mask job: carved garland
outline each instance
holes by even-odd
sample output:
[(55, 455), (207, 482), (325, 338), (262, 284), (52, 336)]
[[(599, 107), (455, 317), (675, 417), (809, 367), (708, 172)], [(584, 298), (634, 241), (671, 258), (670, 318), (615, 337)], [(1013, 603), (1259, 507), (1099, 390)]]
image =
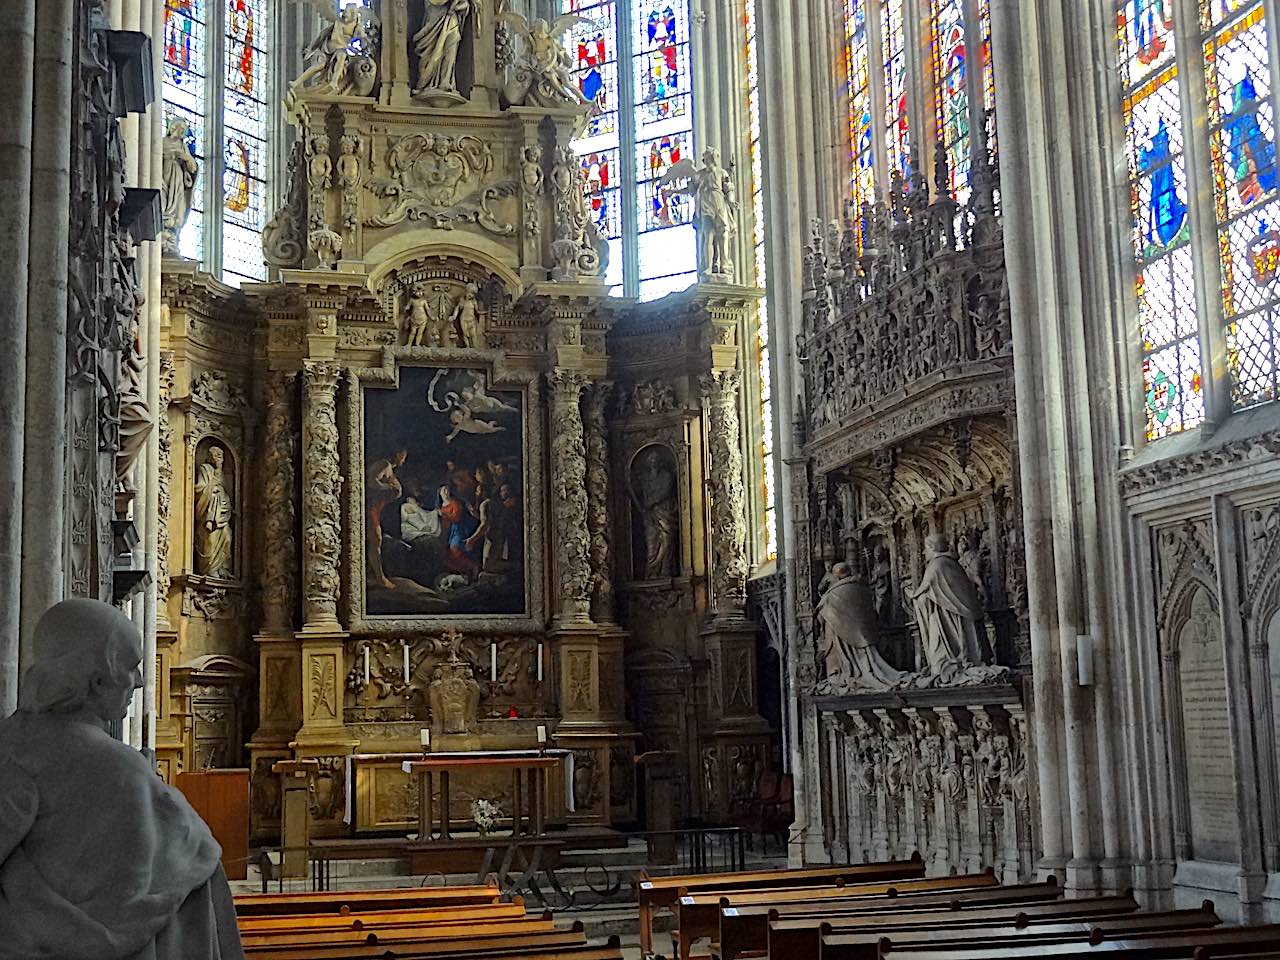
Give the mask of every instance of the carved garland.
[(171, 489), (173, 469), (172, 462), (173, 431), (169, 418), (169, 411), (175, 379), (174, 355), (172, 351), (162, 351), (160, 355), (157, 446), (158, 450), (156, 577), (157, 587), (157, 620), (161, 627), (168, 627), (167, 603), (171, 582), (169, 565), (170, 539), (169, 522), (172, 508)]
[(700, 383), (708, 414), (708, 453), (711, 466), (712, 506), (712, 534), (714, 558), (713, 579), (715, 588), (714, 609), (718, 616), (741, 615), (745, 602), (745, 585), (748, 568), (746, 556), (746, 531), (742, 459), (739, 443), (738, 392), (741, 375), (736, 369), (703, 374)]
[(608, 381), (594, 384), (589, 391), (586, 402), (586, 479), (589, 506), (588, 521), (593, 588), (591, 609), (593, 618), (598, 621), (613, 621), (615, 612), (614, 588), (610, 576), (610, 556), (611, 538), (609, 522), (608, 448), (605, 415), (613, 390), (613, 384)]
[(296, 558), (294, 484), (294, 432), (291, 396), (296, 374), (287, 372), (273, 375), (267, 382), (267, 415), (264, 443), (263, 467), (266, 474), (262, 521), (264, 534), (263, 577), (262, 593), (264, 628), (268, 631), (286, 631), (290, 629), (296, 600), (295, 562)]

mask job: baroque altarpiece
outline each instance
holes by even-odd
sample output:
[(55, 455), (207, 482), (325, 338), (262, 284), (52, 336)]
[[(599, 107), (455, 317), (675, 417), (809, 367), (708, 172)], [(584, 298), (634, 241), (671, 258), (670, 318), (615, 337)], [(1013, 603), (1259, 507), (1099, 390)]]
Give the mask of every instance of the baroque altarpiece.
[[(606, 824), (637, 820), (636, 754), (653, 748), (681, 756), (677, 803), (680, 811), (717, 819), (751, 790), (767, 759), (769, 731), (756, 710), (755, 625), (744, 616), (747, 541), (740, 434), (740, 359), (757, 293), (708, 268), (692, 289), (646, 305), (610, 296), (601, 279), (606, 253), (585, 210), (581, 164), (570, 146), (589, 110), (569, 88), (546, 24), (496, 12), (487, 4), (376, 3), (339, 14), (312, 47), (317, 60), (289, 88), (286, 105), (295, 129), (287, 196), (262, 236), (273, 280), (232, 290), (184, 260), (165, 261), (161, 439), (160, 721), (157, 748), (162, 772), (246, 763), (251, 767), (255, 836), (278, 829), (280, 795), (272, 763), (293, 756), (319, 760), (311, 801), (317, 833), (403, 828), (417, 821), (416, 798), (395, 754), (418, 751), (420, 729), (430, 727), (437, 749), (532, 747), (539, 724), (574, 755), (568, 822)], [(455, 784), (454, 798), (505, 801), (509, 783)]]
[(1026, 880), (1034, 873), (1034, 781), (1029, 754), (1030, 666), (1009, 313), (995, 164), (982, 143), (971, 174), (972, 195), (963, 207), (951, 199), (946, 153), (940, 143), (932, 161), (934, 190), (920, 172), (907, 181), (895, 174), (887, 203), (851, 210), (844, 221), (814, 223), (805, 255), (803, 315), (798, 341), (804, 380), (803, 412), (797, 423), (803, 455), (789, 463), (797, 550), (795, 593), (801, 640), (795, 650), (808, 783), (815, 784), (824, 847), (835, 863), (923, 855), (932, 874), (994, 867), (1006, 881)]

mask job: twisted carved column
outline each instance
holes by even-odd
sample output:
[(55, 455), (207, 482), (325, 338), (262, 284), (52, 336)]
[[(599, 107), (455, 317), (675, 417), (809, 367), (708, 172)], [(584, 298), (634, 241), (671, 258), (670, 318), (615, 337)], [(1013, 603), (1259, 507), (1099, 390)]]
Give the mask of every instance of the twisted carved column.
[(342, 368), (336, 364), (319, 361), (305, 361), (303, 369), (304, 386), (303, 431), (303, 522), (304, 628), (338, 628), (337, 612), (341, 523), (339, 498), (342, 482), (338, 446), (339, 436), (336, 421), (336, 394)]
[(588, 495), (588, 531), (590, 539), (590, 557), (593, 582), (591, 601), (591, 616), (597, 622), (612, 622), (615, 616), (614, 589), (611, 579), (611, 533), (609, 523), (608, 448), (605, 411), (613, 390), (613, 384), (607, 380), (595, 384), (588, 390), (585, 405), (586, 484)]
[(296, 554), (295, 526), (296, 506), (294, 499), (294, 430), (292, 398), (296, 372), (283, 372), (270, 375), (266, 387), (266, 421), (263, 439), (263, 471), (265, 475), (263, 506), (264, 551), (262, 577), (263, 628), (266, 633), (285, 633), (292, 629), (296, 598), (295, 558)]
[(560, 619), (589, 621), (592, 580), (587, 524), (588, 504), (586, 485), (587, 466), (580, 401), (586, 382), (585, 374), (574, 371), (555, 371), (547, 376), (551, 391), (551, 474), (553, 493), (553, 529), (560, 594)]
[(172, 455), (173, 433), (168, 413), (175, 381), (174, 355), (172, 351), (162, 351), (160, 355), (159, 378), (159, 397), (157, 407), (157, 447), (158, 455), (156, 533), (156, 574), (157, 629), (169, 630), (168, 602), (171, 580), (169, 565), (170, 541), (169, 522), (171, 513)]
[(737, 370), (724, 370), (702, 375), (700, 382), (709, 422), (708, 450), (713, 498), (712, 503), (711, 530), (713, 553), (714, 612), (718, 616), (741, 616), (745, 603), (745, 585), (748, 568), (746, 556), (746, 530), (742, 458), (739, 444), (740, 432), (738, 409), (740, 374)]

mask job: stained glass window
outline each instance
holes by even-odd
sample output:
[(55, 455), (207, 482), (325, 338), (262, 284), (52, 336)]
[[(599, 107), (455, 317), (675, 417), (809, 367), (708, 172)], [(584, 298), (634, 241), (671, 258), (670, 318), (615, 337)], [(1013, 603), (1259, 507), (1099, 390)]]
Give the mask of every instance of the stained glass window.
[(1280, 367), (1277, 362), (1276, 328), (1278, 292), (1275, 285), (1280, 257), (1280, 203), (1277, 199), (1277, 183), (1274, 114), (1268, 54), (1268, 27), (1263, 4), (1215, 0), (1202, 6), (1203, 51), (1210, 126), (1210, 137), (1228, 366), (1231, 374), (1233, 405), (1238, 408), (1276, 399)]
[(864, 203), (875, 202), (874, 110), (870, 68), (870, 43), (867, 13), (867, 0), (848, 0), (846, 11), (846, 60), (849, 91), (849, 132), (851, 152), (851, 194), (854, 211), (860, 211)]
[(967, 72), (968, 68), (965, 21), (962, 0), (935, 0), (933, 21), (934, 33), (934, 69), (939, 135), (947, 151), (951, 194), (962, 205), (968, 198), (968, 179), (970, 167), (970, 106)]
[(901, 171), (904, 182), (908, 180), (912, 172), (912, 158), (909, 116), (910, 110), (909, 95), (908, 62), (904, 8), (905, 0), (882, 0), (882, 59), (885, 82), (885, 104), (883, 118), (890, 170)]
[(178, 248), (181, 256), (199, 261), (203, 254), (203, 216), (206, 94), (205, 65), (205, 12), (203, 0), (166, 0), (163, 21), (163, 74), (164, 108), (166, 120), (178, 117), (187, 123), (189, 149), (200, 162), (200, 172), (194, 188), (192, 209), (179, 238)]
[(1204, 398), (1188, 209), (1179, 77), (1175, 61), (1172, 2), (1165, 0), (1126, 0), (1116, 11), (1131, 196), (1132, 236), (1136, 263), (1135, 286), (1142, 357), (1147, 438), (1156, 439), (1192, 427), (1204, 418)]
[[(744, 0), (745, 56), (747, 67), (747, 90), (748, 141), (751, 177), (752, 257), (755, 285), (761, 289), (767, 289), (767, 271), (765, 241), (764, 176), (759, 80), (759, 57), (756, 0)], [(757, 330), (757, 355), (759, 394), (761, 476), (764, 538), (764, 559), (776, 557), (776, 526), (773, 460), (773, 436), (768, 297), (758, 302), (756, 314)]]
[(573, 145), (586, 173), (588, 202), (598, 227), (610, 244), (609, 266), (605, 278), (614, 293), (652, 299), (686, 287), (696, 280), (696, 242), (692, 202), (658, 187), (662, 176), (673, 163), (694, 155), (688, 0), (565, 0), (564, 9), (584, 19), (570, 30), (566, 41), (575, 79), (583, 95), (596, 105), (583, 134)]
[[(269, 116), (268, 103), (269, 0), (165, 0), (163, 36), (165, 115), (187, 121), (192, 154), (200, 161), (200, 172), (194, 188), (192, 211), (179, 238), (179, 255), (195, 260), (230, 284), (266, 278), (260, 235), (266, 221)], [(221, 132), (221, 143), (211, 142), (217, 130)], [(221, 211), (207, 217), (206, 211)]]

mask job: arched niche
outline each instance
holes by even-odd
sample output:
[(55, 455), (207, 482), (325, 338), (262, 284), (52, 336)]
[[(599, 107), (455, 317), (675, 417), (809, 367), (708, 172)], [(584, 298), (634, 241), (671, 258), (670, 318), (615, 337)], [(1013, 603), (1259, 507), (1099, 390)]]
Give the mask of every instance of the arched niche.
[(200, 439), (196, 445), (193, 465), (192, 528), (192, 560), (194, 574), (214, 580), (238, 580), (240, 571), (239, 473), (237, 460), (229, 445), (218, 437), (210, 435)]
[(662, 580), (678, 576), (681, 568), (680, 543), (681, 538), (679, 488), (679, 471), (674, 452), (665, 443), (651, 443), (638, 449), (628, 464), (626, 479), (631, 505), (631, 558), (633, 579), (641, 581)]

